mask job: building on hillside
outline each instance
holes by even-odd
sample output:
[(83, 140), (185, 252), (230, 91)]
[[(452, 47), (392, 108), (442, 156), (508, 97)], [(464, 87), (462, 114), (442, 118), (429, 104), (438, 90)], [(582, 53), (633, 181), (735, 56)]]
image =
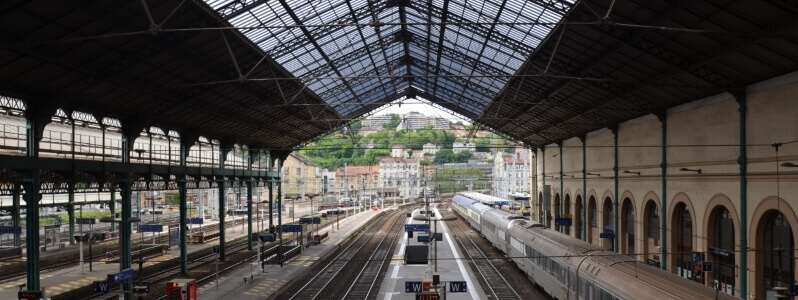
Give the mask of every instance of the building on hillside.
[(306, 200), (306, 197), (312, 197), (319, 194), (316, 182), (317, 166), (306, 157), (296, 152), (292, 152), (285, 160), (282, 167), (282, 194), (284, 199)]
[(472, 142), (454, 142), (452, 146), (452, 151), (455, 153), (459, 153), (467, 150), (472, 152), (472, 153), (476, 151), (476, 145)]
[(402, 158), (407, 158), (410, 156), (409, 153), (410, 149), (402, 145), (397, 145), (392, 146), (391, 153), (391, 157)]
[(379, 181), (382, 188), (389, 189), (394, 188), (399, 192), (399, 196), (414, 199), (418, 197), (419, 193), (418, 187), (420, 186), (421, 177), (419, 160), (414, 158), (381, 157), (379, 168)]
[(318, 189), (320, 194), (325, 196), (329, 195), (333, 195), (337, 192), (336, 187), (336, 182), (337, 182), (336, 178), (337, 172), (329, 170), (325, 168), (326, 169), (318, 169), (319, 187)]
[(431, 116), (427, 116), (417, 112), (410, 112), (402, 115), (402, 120), (396, 130), (413, 130), (424, 129), (430, 126), (434, 129), (449, 129), (449, 123), (446, 119), (439, 117)]
[(370, 127), (383, 129), (383, 125), (391, 122), (392, 118), (390, 115), (373, 115), (361, 120), (361, 123), (363, 127)]
[(422, 145), (422, 153), (425, 154), (435, 155), (440, 149), (441, 148), (440, 146), (429, 143)]
[(531, 169), (530, 152), (524, 148), (513, 154), (500, 152), (495, 155), (493, 167), (493, 188), (495, 197), (508, 198), (510, 194), (519, 193), (530, 193), (530, 183)]
[(369, 195), (376, 194), (376, 191), (379, 186), (379, 182), (380, 166), (348, 166), (344, 168), (339, 168), (336, 172), (336, 190), (344, 197), (348, 196), (353, 199), (361, 195)]

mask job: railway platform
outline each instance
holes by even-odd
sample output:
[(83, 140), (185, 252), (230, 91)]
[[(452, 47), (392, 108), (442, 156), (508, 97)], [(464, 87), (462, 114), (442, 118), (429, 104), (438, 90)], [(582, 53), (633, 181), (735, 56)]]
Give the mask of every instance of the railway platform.
[[(418, 240), (419, 233), (415, 233), (414, 238), (409, 238), (406, 231), (405, 235), (397, 249), (391, 263), (385, 274), (377, 299), (391, 300), (402, 299), (416, 299), (413, 291), (407, 292), (408, 287), (412, 290), (416, 289), (419, 283), (423, 288), (423, 281), (432, 281), (432, 275), (435, 271), (434, 262), (431, 258), (428, 264), (404, 264), (404, 257), (407, 246), (422, 245)], [(486, 296), (467, 263), (463, 260), (454, 240), (444, 222), (437, 222), (437, 232), (442, 234), (442, 241), (437, 242), (437, 272), (440, 276), (441, 283), (445, 285), (449, 282), (465, 282), (467, 288), (465, 292), (447, 292), (445, 299), (451, 300), (466, 299), (486, 299)], [(406, 224), (421, 224), (425, 221), (415, 220), (411, 217), (407, 217)], [(441, 216), (441, 212), (436, 208), (430, 208), (437, 216)], [(435, 248), (430, 246), (430, 258)], [(430, 230), (434, 229), (431, 225)]]
[[(52, 297), (92, 284), (93, 281), (105, 281), (108, 274), (119, 273), (119, 263), (107, 263), (95, 260), (92, 264), (92, 269), (90, 272), (87, 260), (82, 271), (80, 265), (69, 267), (62, 269), (41, 273), (40, 278), (41, 285), (45, 290), (45, 296)], [(20, 278), (0, 284), (0, 299), (17, 299), (17, 295), (21, 285), (25, 284), (26, 278)], [(146, 268), (159, 263), (179, 257), (179, 249), (172, 247), (172, 249), (159, 256), (148, 259), (146, 259), (142, 267)], [(215, 240), (204, 244), (193, 244), (189, 243), (187, 249), (189, 254), (199, 250), (218, 245), (219, 241)], [(230, 240), (246, 235), (246, 231), (240, 227), (234, 228), (227, 227), (226, 236), (229, 241)], [(57, 251), (50, 254), (43, 254), (41, 261), (46, 260), (48, 256), (53, 256)], [(137, 257), (133, 256), (134, 262), (131, 267), (137, 271), (138, 265), (135, 261)], [(211, 221), (204, 225), (212, 225), (219, 222)], [(84, 248), (84, 255), (88, 256), (88, 250)], [(139, 234), (134, 232), (133, 236), (138, 238)], [(147, 241), (147, 234), (144, 234), (144, 241)], [(76, 244), (68, 247), (77, 247)], [(115, 293), (112, 290), (109, 294)], [(134, 246), (133, 251), (137, 250)]]
[[(294, 280), (301, 280), (300, 276), (309, 266), (337, 248), (340, 243), (378, 214), (379, 211), (371, 210), (340, 219), (337, 224), (333, 222), (331, 227), (320, 229), (319, 235), (327, 233), (329, 237), (320, 244), (307, 247), (300, 255), (283, 266), (275, 265), (266, 265), (262, 273), (257, 263), (252, 263), (247, 267), (241, 267), (234, 271), (219, 277), (218, 286), (216, 282), (209, 282), (199, 287), (198, 292), (202, 299), (219, 299), (256, 300), (268, 299), (285, 285)], [(386, 207), (385, 210), (392, 209)]]

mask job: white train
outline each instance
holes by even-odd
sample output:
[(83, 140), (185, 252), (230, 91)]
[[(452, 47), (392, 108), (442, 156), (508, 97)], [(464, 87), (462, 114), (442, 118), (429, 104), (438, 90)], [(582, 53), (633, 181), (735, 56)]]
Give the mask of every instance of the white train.
[(615, 300), (660, 299), (739, 299), (724, 293), (719, 293), (711, 288), (637, 261), (632, 257), (615, 253), (555, 231), (519, 215), (492, 208), (462, 194), (456, 194), (452, 200), (452, 208), (474, 228), (480, 232), (492, 245), (507, 255), (532, 281), (555, 299)]

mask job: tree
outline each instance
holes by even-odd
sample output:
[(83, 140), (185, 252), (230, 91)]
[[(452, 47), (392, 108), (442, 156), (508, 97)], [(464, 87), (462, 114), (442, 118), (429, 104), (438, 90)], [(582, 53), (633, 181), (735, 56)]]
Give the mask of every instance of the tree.
[(391, 117), (391, 121), (390, 121), (381, 125), (385, 129), (394, 129), (398, 126), (401, 121), (401, 119), (399, 115), (397, 114), (389, 114)]
[(442, 164), (450, 162), (452, 154), (453, 155), (454, 155), (453, 151), (450, 149), (442, 149), (437, 152), (433, 161), (436, 164)]

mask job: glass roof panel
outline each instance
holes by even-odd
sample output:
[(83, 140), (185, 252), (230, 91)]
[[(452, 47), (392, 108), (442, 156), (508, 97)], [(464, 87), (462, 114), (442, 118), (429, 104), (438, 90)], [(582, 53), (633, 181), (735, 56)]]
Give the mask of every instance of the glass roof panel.
[[(245, 6), (240, 0), (205, 0), (208, 5), (224, 16), (232, 15), (229, 22), (295, 76), (302, 78), (311, 90), (331, 104), (340, 104), (335, 108), (345, 116), (349, 112), (359, 111), (362, 106), (342, 104), (361, 102), (367, 104), (406, 90), (410, 81), (437, 99), (453, 100), (466, 98), (474, 103), (459, 106), (477, 115), (496, 95), (556, 25), (539, 23), (557, 23), (562, 17), (562, 8), (552, 10), (536, 1), (510, 0), (448, 0), (448, 11), (442, 12), (445, 0), (416, 0), (406, 2), (387, 0), (327, 0), (309, 1), (305, 0), (265, 1), (243, 13), (235, 11)], [(573, 1), (563, 0), (562, 4), (548, 4), (560, 7), (572, 7)], [(370, 23), (376, 20), (383, 24), (376, 27)], [(420, 77), (413, 79), (404, 78), (408, 74)], [(404, 12), (405, 20), (401, 19), (400, 9)], [(441, 24), (444, 13), (447, 23)], [(404, 60), (405, 55), (411, 57), (409, 61)], [(508, 76), (481, 76), (495, 74)]]

